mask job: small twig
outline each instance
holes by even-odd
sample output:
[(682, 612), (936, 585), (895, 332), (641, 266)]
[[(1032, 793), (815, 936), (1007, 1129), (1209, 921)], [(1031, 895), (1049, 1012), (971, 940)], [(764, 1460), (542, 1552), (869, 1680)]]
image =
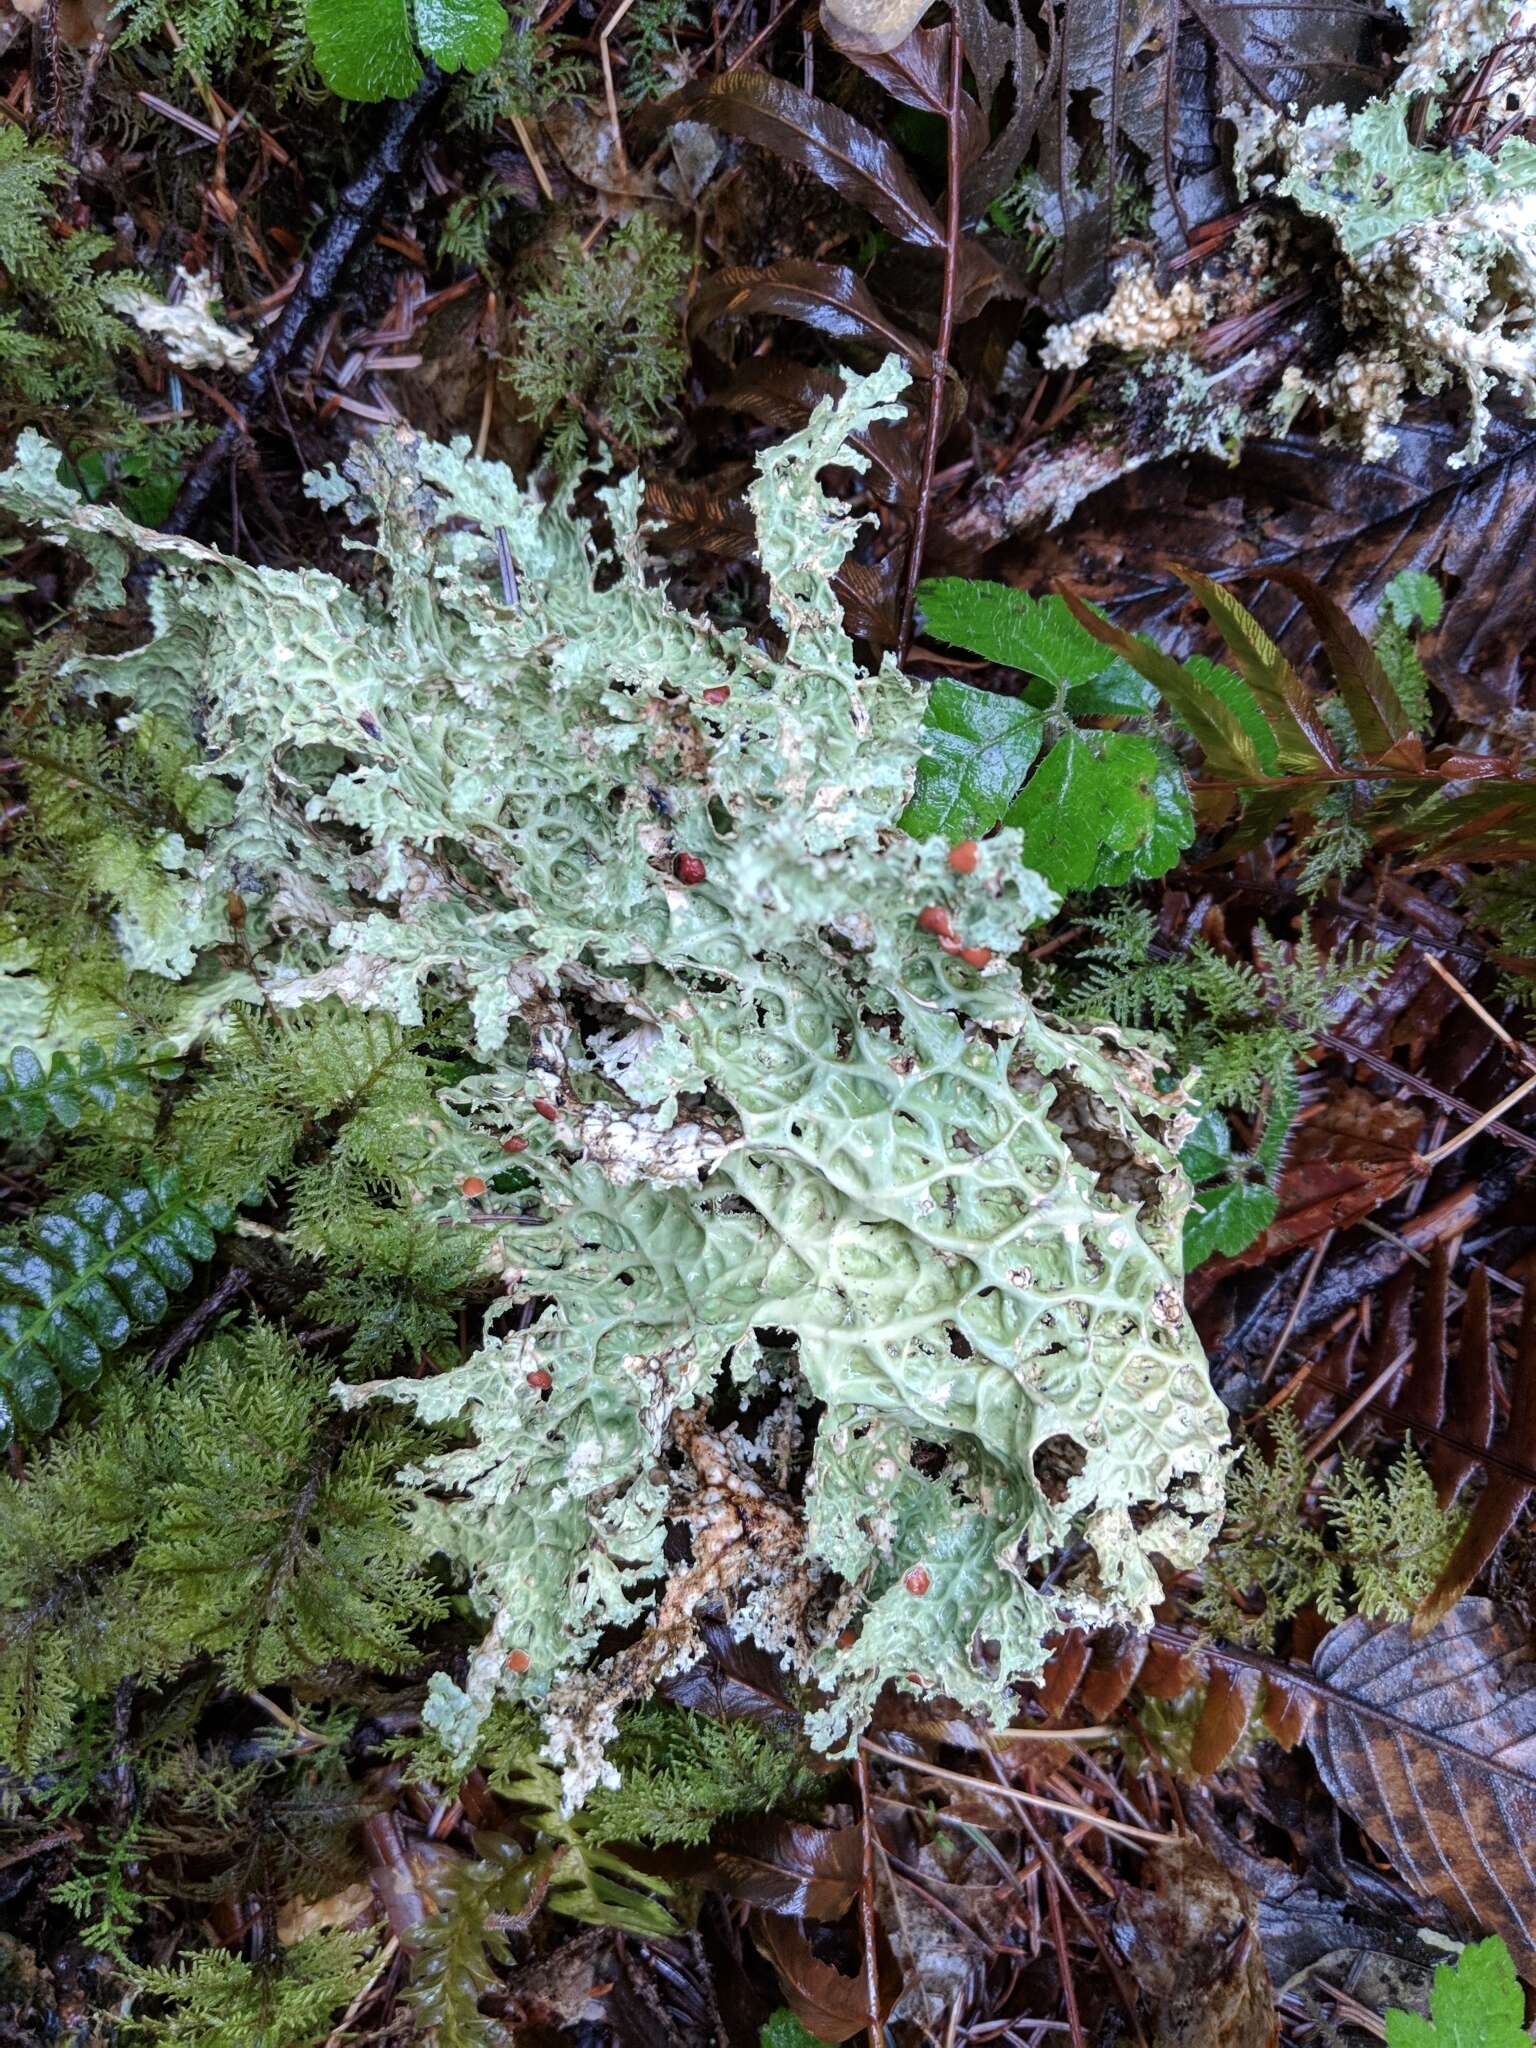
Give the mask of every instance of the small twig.
[[(1420, 1076), (1412, 1074), (1372, 1051), (1336, 1034), (1325, 1032), (1318, 1035), (1318, 1042), (1351, 1061), (1361, 1063), (1385, 1079), (1395, 1082), (1401, 1089), (1426, 1097), (1443, 1109), (1471, 1119), (1476, 1113), (1464, 1100)], [(1536, 1156), (1536, 1140), (1511, 1126), (1495, 1123), (1486, 1127), (1503, 1142)]]
[(1420, 949), (1420, 956), (1435, 974), (1440, 977), (1484, 1023), (1503, 1044), (1529, 1067), (1536, 1067), (1536, 1054), (1516, 1041), (1508, 1031), (1443, 963), (1440, 959), (1426, 950)]
[(753, 38), (729, 67), (730, 72), (742, 67), (773, 34), (787, 17), (801, 4), (801, 0), (785, 0), (785, 4), (776, 11), (766, 26)]
[(514, 114), (509, 117), (510, 123), (527, 160), (536, 182), (547, 204), (554, 205), (554, 192), (545, 167), (535, 145), (527, 124), (522, 117)]
[(352, 2022), (374, 1990), (380, 1977), (392, 1962), (399, 1947), (398, 1936), (392, 1934), (380, 1951), (368, 1980), (358, 1992), (342, 2017), (327, 2039), (324, 2048), (340, 2048)]
[(875, 1880), (875, 1829), (871, 1801), (866, 1745), (861, 1744), (855, 1756), (854, 1771), (860, 1802), (861, 1858), (859, 1911), (863, 1956), (863, 1979), (867, 2025), (870, 2048), (881, 2048), (882, 2029), (880, 2007)]
[(1050, 1921), (1053, 1944), (1057, 1952), (1058, 1968), (1067, 2020), (1074, 2048), (1087, 2048), (1080, 2015), (1062, 1915), (1060, 1894), (1065, 1881), (1058, 1867), (1049, 1858), (1045, 1863), (1047, 1913)]
[(74, 199), (78, 186), (98, 76), (108, 48), (108, 37), (104, 31), (96, 35), (85, 64), (72, 115), (68, 147), (69, 173), (65, 188), (68, 198)]
[(1410, 1345), (1399, 1352), (1362, 1391), (1306, 1448), (1305, 1457), (1312, 1464), (1379, 1395), (1392, 1379), (1413, 1357), (1415, 1347)]
[(251, 1275), (247, 1269), (236, 1267), (226, 1272), (213, 1291), (183, 1319), (151, 1356), (147, 1368), (150, 1373), (162, 1372), (196, 1341), (236, 1295), (250, 1284)]
[(41, 128), (56, 128), (59, 114), (59, 39), (58, 18), (59, 0), (44, 0), (44, 5), (32, 20), (31, 84), (31, 112), (34, 123)]
[[(1066, 1901), (1097, 1949), (1115, 1986), (1125, 2015), (1130, 2022), (1140, 2048), (1147, 2048), (1147, 2039), (1138, 2014), (1132, 1988), (1094, 1920), (1063, 1876), (1047, 1842), (1025, 1814), (1020, 1821), (1031, 1839), (1044, 1872), (1054, 1870), (1061, 1880)], [(956, 1824), (985, 1855), (1020, 1897), (1024, 1896), (1023, 1884), (998, 1851), (972, 1823), (961, 1819)]]
[(635, 4), (635, 0), (619, 0), (619, 4), (599, 35), (599, 52), (608, 114), (620, 170), (627, 179), (631, 174), (621, 130), (611, 59), (610, 41), (613, 34)]
[(1335, 1233), (1331, 1227), (1323, 1235), (1317, 1245), (1285, 1322), (1274, 1343), (1260, 1377), (1261, 1384), (1268, 1380), (1278, 1364), (1308, 1297)]
[(942, 428), (949, 356), (954, 322), (958, 252), (961, 228), (960, 98), (964, 54), (958, 5), (950, 6), (949, 76), (946, 112), (946, 205), (944, 262), (938, 331), (931, 359), (929, 404), (911, 543), (907, 562), (898, 636), (897, 660), (904, 662), (912, 640), (917, 591), (925, 548), (933, 483)]

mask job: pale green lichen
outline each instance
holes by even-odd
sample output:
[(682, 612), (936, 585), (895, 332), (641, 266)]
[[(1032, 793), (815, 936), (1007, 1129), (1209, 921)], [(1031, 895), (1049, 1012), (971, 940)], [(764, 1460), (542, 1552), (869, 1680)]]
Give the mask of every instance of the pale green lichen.
[[(486, 1261), (523, 1315), (454, 1371), (363, 1388), (461, 1435), (413, 1476), (421, 1528), (464, 1572), (489, 1632), (463, 1686), (434, 1679), (427, 1718), (462, 1758), (499, 1693), (539, 1700), (572, 1799), (598, 1779), (618, 1706), (697, 1654), (697, 1622), (711, 1602), (826, 1690), (817, 1738), (846, 1741), (888, 1681), (1006, 1719), (1012, 1682), (1042, 1669), (1047, 1631), (1068, 1621), (1145, 1620), (1160, 1590), (1155, 1558), (1193, 1563), (1219, 1515), (1226, 1427), (1180, 1294), (1185, 1097), (1142, 1046), (1038, 1015), (1008, 958), (1055, 899), (999, 832), (968, 877), (897, 828), (919, 755), (922, 695), (893, 665), (860, 671), (830, 583), (857, 530), (816, 481), (824, 465), (861, 466), (848, 435), (895, 412), (903, 373), (890, 363), (765, 456), (751, 496), (779, 639), (771, 649), (675, 609), (647, 575), (633, 478), (606, 492), (610, 555), (563, 504), (543, 505), (500, 467), (401, 433), (364, 444), (317, 495), (377, 524), (372, 575), (350, 588), (318, 572), (263, 572), (75, 502), (35, 439), (0, 486), (0, 501), (94, 556), (109, 599), (129, 550), (158, 555), (150, 639), (125, 656), (81, 658), (77, 686), (198, 730), (228, 801), (187, 861), (204, 903), (244, 900), (242, 942), (268, 1001), (293, 1008), (331, 996), (415, 1022), (426, 999), (466, 1003), (474, 1054), (427, 1131), (420, 1212), (462, 1219), (466, 1176), (486, 1184)], [(946, 955), (914, 921), (922, 904), (943, 904), (992, 960), (980, 972)], [(193, 985), (227, 934), (192, 926)], [(618, 1627), (636, 1640), (594, 1671), (600, 1637)], [(666, 1533), (690, 1530), (689, 1561), (668, 1564)]]

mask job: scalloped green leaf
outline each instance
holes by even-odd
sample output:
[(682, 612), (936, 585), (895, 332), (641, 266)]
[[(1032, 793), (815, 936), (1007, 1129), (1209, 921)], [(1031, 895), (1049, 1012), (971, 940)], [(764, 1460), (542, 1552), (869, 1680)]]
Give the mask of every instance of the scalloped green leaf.
[(924, 754), (918, 765), (914, 793), (901, 819), (903, 828), (917, 838), (940, 835), (952, 842), (978, 837), (998, 823), (1016, 796), (1039, 750), (1044, 723), (1042, 714), (1020, 699), (986, 691), (952, 679), (939, 678), (930, 689), (923, 736)]

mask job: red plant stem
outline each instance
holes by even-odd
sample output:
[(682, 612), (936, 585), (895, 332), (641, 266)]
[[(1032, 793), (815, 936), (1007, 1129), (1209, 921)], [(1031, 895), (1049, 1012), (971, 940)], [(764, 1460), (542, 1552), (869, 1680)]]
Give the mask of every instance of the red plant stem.
[(958, 9), (951, 7), (947, 114), (947, 173), (944, 265), (938, 333), (932, 356), (930, 396), (913, 531), (906, 573), (898, 642), (898, 659), (905, 661), (912, 639), (918, 583), (925, 549), (933, 482), (942, 428), (946, 379), (954, 322), (957, 259), (960, 234), (960, 133), (959, 112), (964, 51)]
[(870, 1793), (868, 1760), (861, 1744), (856, 1751), (854, 1770), (860, 1803), (861, 1849), (861, 1872), (859, 1902), (864, 1989), (870, 2048), (882, 2048), (883, 2033), (879, 1979), (875, 1877), (875, 1826)]

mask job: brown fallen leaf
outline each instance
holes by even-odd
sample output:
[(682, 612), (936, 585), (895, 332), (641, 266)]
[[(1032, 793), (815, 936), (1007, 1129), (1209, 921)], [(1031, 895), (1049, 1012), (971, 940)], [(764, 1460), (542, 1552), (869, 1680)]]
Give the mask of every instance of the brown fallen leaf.
[(793, 1738), (801, 1733), (804, 1711), (819, 1697), (789, 1677), (778, 1659), (750, 1642), (738, 1642), (721, 1622), (707, 1622), (701, 1630), (707, 1653), (696, 1665), (663, 1681), (659, 1691), (672, 1703), (724, 1723), (746, 1721), (763, 1729)]
[(754, 1943), (775, 1969), (788, 2007), (817, 2040), (837, 2044), (882, 2024), (902, 1990), (901, 1973), (890, 1950), (882, 1944), (877, 1957), (877, 2014), (870, 2014), (864, 1971), (850, 1977), (816, 1955), (800, 1922), (754, 1911), (747, 1922)]
[(912, 32), (927, 10), (928, 0), (823, 0), (820, 19), (830, 40), (847, 54), (884, 54), (896, 50)]
[(1338, 1803), (1370, 1834), (1405, 1879), (1446, 1906), (1459, 1921), (1503, 1936), (1523, 1976), (1536, 1979), (1536, 1672), (1526, 1640), (1484, 1599), (1465, 1599), (1419, 1640), (1406, 1623), (1374, 1624), (1357, 1617), (1332, 1630), (1314, 1655), (1314, 1675), (1328, 1687), (1308, 1740), (1324, 1782)]
[(861, 1830), (855, 1826), (830, 1828), (765, 1816), (718, 1831), (708, 1845), (636, 1853), (640, 1865), (670, 1880), (712, 1890), (766, 1912), (825, 1921), (839, 1920), (850, 1908), (859, 1890), (861, 1870)]

